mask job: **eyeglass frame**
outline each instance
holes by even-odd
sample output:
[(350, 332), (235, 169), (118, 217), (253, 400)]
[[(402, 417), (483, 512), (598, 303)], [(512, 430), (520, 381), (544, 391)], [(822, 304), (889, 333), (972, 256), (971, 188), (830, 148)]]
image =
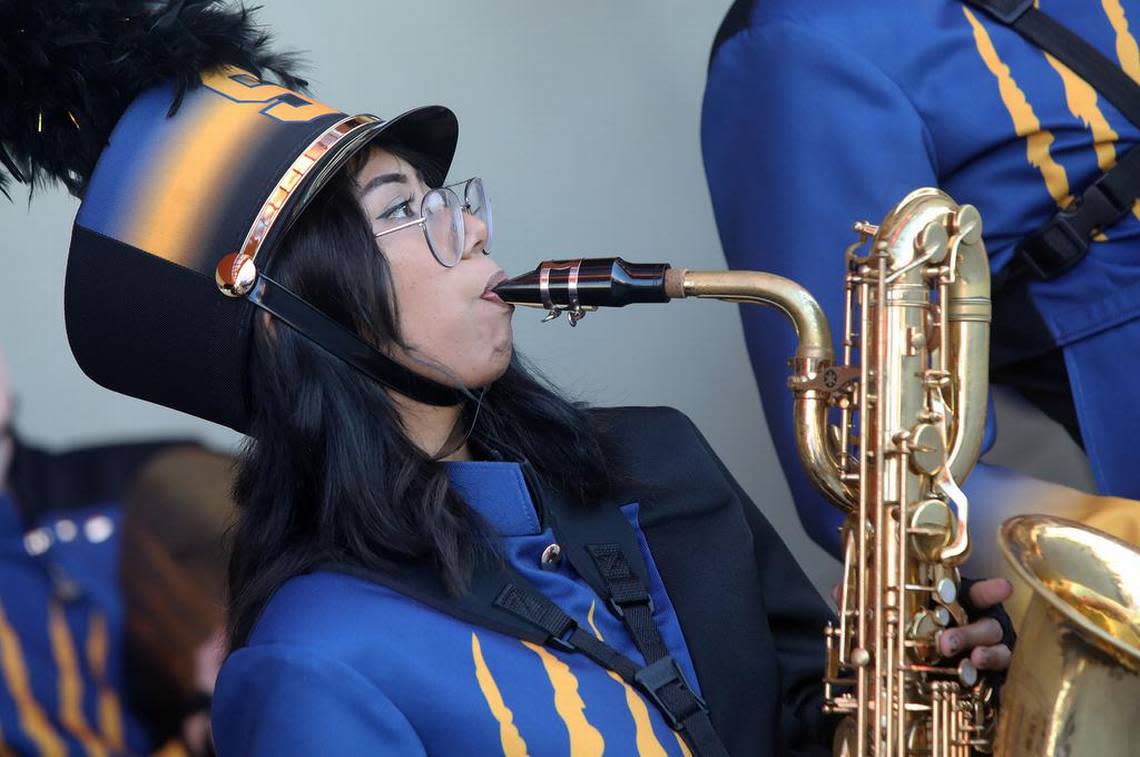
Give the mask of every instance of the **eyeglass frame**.
[[(478, 181), (483, 190), (485, 205), (489, 205), (487, 198), (486, 188), (481, 177), (474, 176), (465, 180), (433, 188), (426, 192), (421, 199), (419, 218), (398, 225), (392, 228), (373, 233), (374, 239), (415, 226), (422, 226), (425, 239), (433, 258), (442, 266), (449, 269), (455, 267), (463, 259), (466, 233), (465, 223), (460, 227), (465, 239), (460, 244), (459, 258), (450, 265), (442, 261), (433, 244), (427, 229), (425, 216), (422, 209), (429, 195), (436, 193), (450, 192), (460, 204), (462, 213), (476, 217), (471, 211), (471, 206), (467, 197), (468, 189), (473, 182)], [(453, 188), (463, 185), (464, 192), (462, 198)], [(484, 245), (483, 254), (490, 255), (489, 251)]]

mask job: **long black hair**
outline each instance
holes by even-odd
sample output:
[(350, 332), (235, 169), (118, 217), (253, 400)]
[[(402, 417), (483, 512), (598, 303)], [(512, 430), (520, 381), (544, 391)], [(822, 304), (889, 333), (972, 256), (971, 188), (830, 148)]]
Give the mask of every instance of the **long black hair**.
[[(268, 315), (256, 321), (251, 372), (252, 421), (234, 489), (238, 510), (229, 575), (229, 628), (231, 649), (244, 645), (264, 604), (283, 582), (329, 561), (371, 568), (413, 561), (432, 564), (449, 590), (461, 593), (486, 539), (485, 525), (450, 485), (445, 465), (428, 457), (410, 441), (385, 390)], [(401, 343), (389, 267), (375, 245), (368, 220), (357, 201), (353, 178), (363, 161), (358, 158), (337, 175), (304, 212), (274, 255), (274, 278), (378, 348)], [(486, 448), (507, 450), (528, 460), (545, 482), (589, 504), (604, 495), (612, 484), (603, 437), (584, 408), (562, 398), (528, 370), (516, 354), (504, 375), (485, 390), (478, 413), (468, 407), (472, 441)], [(443, 178), (431, 163), (399, 146), (383, 145), (416, 167), (429, 185), (440, 185)]]

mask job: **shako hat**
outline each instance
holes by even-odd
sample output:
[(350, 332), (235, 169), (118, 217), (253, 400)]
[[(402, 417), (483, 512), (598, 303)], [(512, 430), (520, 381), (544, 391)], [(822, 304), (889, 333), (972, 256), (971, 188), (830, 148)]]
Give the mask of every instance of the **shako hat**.
[[(266, 36), (253, 26), (246, 10), (229, 10), (210, 0), (169, 3), (156, 13), (151, 2), (115, 2), (118, 13), (92, 20), (92, 10), (105, 4), (54, 0), (16, 20), (0, 17), (1, 34), (11, 34), (13, 21), (25, 25), (16, 35), (26, 54), (56, 59), (39, 70), (0, 38), (0, 63), (17, 72), (19, 92), (50, 74), (89, 81), (115, 72), (88, 75), (92, 61), (78, 60), (97, 29), (95, 48), (124, 45), (123, 14), (139, 13), (128, 28), (140, 38), (120, 56), (150, 55), (151, 76), (119, 71), (119, 78), (76, 89), (75, 97), (11, 113), (20, 103), (7, 103), (0, 117), (0, 159), (17, 181), (60, 180), (83, 199), (73, 227), (65, 286), (65, 318), (70, 346), (84, 373), (107, 388), (179, 410), (243, 431), (249, 422), (249, 357), (254, 313), (263, 308), (369, 376), (405, 394), (433, 404), (455, 404), (462, 394), (403, 368), (273, 280), (273, 250), (314, 195), (350, 157), (383, 133), (436, 160), (446, 173), (456, 147), (458, 128), (454, 115), (442, 106), (421, 107), (386, 121), (373, 115), (349, 115), (302, 94), (303, 81), (288, 73), (289, 60), (266, 52)], [(63, 142), (56, 152), (73, 149), (59, 129), (98, 130), (100, 121), (114, 123), (91, 170), (90, 132), (72, 157), (49, 152), (53, 141)], [(129, 103), (116, 122), (105, 113), (115, 102)], [(68, 46), (67, 30), (82, 25), (86, 35)], [(277, 72), (279, 84), (261, 78), (265, 70)], [(112, 49), (100, 49), (97, 56), (106, 64)]]

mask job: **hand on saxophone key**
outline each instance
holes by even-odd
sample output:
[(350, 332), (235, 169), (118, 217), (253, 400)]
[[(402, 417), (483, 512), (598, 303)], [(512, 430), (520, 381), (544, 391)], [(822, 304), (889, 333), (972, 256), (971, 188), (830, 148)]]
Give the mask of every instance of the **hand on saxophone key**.
[[(977, 670), (1002, 671), (1008, 669), (1011, 659), (1012, 627), (1000, 604), (1012, 596), (1012, 585), (1004, 577), (972, 581), (967, 592), (968, 601), (963, 604), (969, 616), (975, 619), (967, 625), (943, 631), (939, 636), (939, 651), (949, 659), (969, 651), (969, 659)], [(832, 597), (836, 604), (840, 603), (840, 584), (832, 587)], [(1006, 627), (993, 616), (1003, 617), (1008, 627), (1008, 640)]]
[(939, 648), (942, 654), (948, 657), (954, 657), (968, 652), (971, 663), (979, 670), (1003, 671), (1009, 667), (1012, 653), (1003, 626), (993, 615), (1001, 611), (1000, 604), (1012, 595), (1012, 585), (1006, 579), (994, 578), (972, 582), (967, 593), (970, 602), (963, 604), (972, 620), (968, 625), (943, 631), (939, 638)]

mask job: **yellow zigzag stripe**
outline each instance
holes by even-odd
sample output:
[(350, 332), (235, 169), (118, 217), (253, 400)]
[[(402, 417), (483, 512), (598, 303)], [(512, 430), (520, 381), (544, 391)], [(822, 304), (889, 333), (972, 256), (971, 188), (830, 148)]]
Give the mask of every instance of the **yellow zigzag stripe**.
[(1123, 7), (1119, 0), (1102, 0), (1102, 6), (1116, 34), (1116, 53), (1123, 70), (1135, 81), (1140, 85), (1140, 48), (1129, 30), (1127, 18)]
[(19, 639), (14, 630), (8, 623), (2, 606), (0, 606), (0, 661), (8, 689), (16, 705), (20, 726), (33, 742), (41, 755), (51, 757), (66, 755), (67, 751), (65, 743), (54, 730), (45, 713), (36, 700), (30, 686), (27, 669)]
[(1067, 175), (1064, 168), (1053, 159), (1049, 149), (1054, 140), (1052, 133), (1041, 129), (1041, 125), (1030, 104), (1012, 76), (1009, 68), (1000, 58), (987, 31), (967, 7), (962, 7), (963, 12), (972, 29), (977, 49), (987, 67), (997, 80), (1000, 96), (1012, 120), (1017, 136), (1026, 138), (1028, 162), (1040, 171), (1050, 194), (1058, 206), (1065, 207), (1072, 202)]
[(1116, 159), (1114, 143), (1118, 138), (1118, 134), (1110, 125), (1098, 105), (1098, 96), (1095, 90), (1063, 63), (1050, 54), (1045, 52), (1045, 57), (1061, 78), (1063, 83), (1068, 107), (1072, 114), (1083, 122), (1085, 126), (1091, 130), (1099, 169), (1104, 172), (1115, 165)]
[(58, 602), (53, 601), (49, 607), (49, 635), (58, 672), (59, 717), (64, 725), (82, 744), (86, 753), (95, 757), (107, 757), (107, 750), (90, 728), (83, 713), (83, 688), (75, 646), (62, 608)]
[(527, 755), (527, 746), (517, 727), (513, 722), (513, 712), (506, 706), (499, 689), (486, 663), (481, 650), (481, 645), (476, 634), (472, 631), (472, 654), (478, 683), (485, 699), (492, 713), (499, 725), (500, 737), (504, 755), (511, 757)]
[(578, 682), (567, 664), (542, 647), (527, 641), (520, 642), (540, 658), (553, 688), (555, 709), (567, 727), (570, 740), (570, 754), (574, 757), (601, 757), (605, 747), (604, 739), (600, 731), (589, 723), (584, 714), (585, 704), (578, 692)]
[[(1118, 134), (1110, 125), (1098, 105), (1098, 96), (1095, 90), (1063, 63), (1048, 53), (1044, 53), (1047, 60), (1061, 78), (1065, 91), (1066, 101), (1071, 113), (1080, 120), (1091, 131), (1098, 167), (1102, 171), (1107, 171), (1116, 164), (1116, 152), (1114, 144), (1118, 138)], [(1099, 231), (1092, 236), (1097, 241), (1106, 241), (1105, 233)]]
[[(1134, 36), (1130, 33), (1126, 14), (1119, 0), (1102, 0), (1102, 6), (1116, 34), (1116, 53), (1121, 66), (1128, 76), (1140, 84), (1140, 49)], [(1140, 219), (1140, 199), (1133, 203), (1133, 215)]]
[[(642, 757), (665, 757), (666, 753), (663, 747), (654, 734), (647, 706), (644, 701), (633, 688), (626, 683), (621, 677), (612, 671), (607, 671), (609, 676), (618, 683), (623, 686), (627, 705), (635, 724), (636, 739), (638, 754)], [(604, 642), (604, 638), (597, 626), (594, 619), (596, 607), (596, 602), (592, 602), (587, 615), (587, 620), (593, 632), (597, 639)], [(678, 740), (684, 749), (683, 743), (678, 735)]]
[(86, 656), (98, 688), (98, 714), (100, 731), (108, 747), (113, 753), (122, 752), (125, 748), (121, 707), (117, 694), (107, 681), (108, 632), (106, 619), (102, 612), (96, 611), (90, 617), (87, 641), (85, 647)]

